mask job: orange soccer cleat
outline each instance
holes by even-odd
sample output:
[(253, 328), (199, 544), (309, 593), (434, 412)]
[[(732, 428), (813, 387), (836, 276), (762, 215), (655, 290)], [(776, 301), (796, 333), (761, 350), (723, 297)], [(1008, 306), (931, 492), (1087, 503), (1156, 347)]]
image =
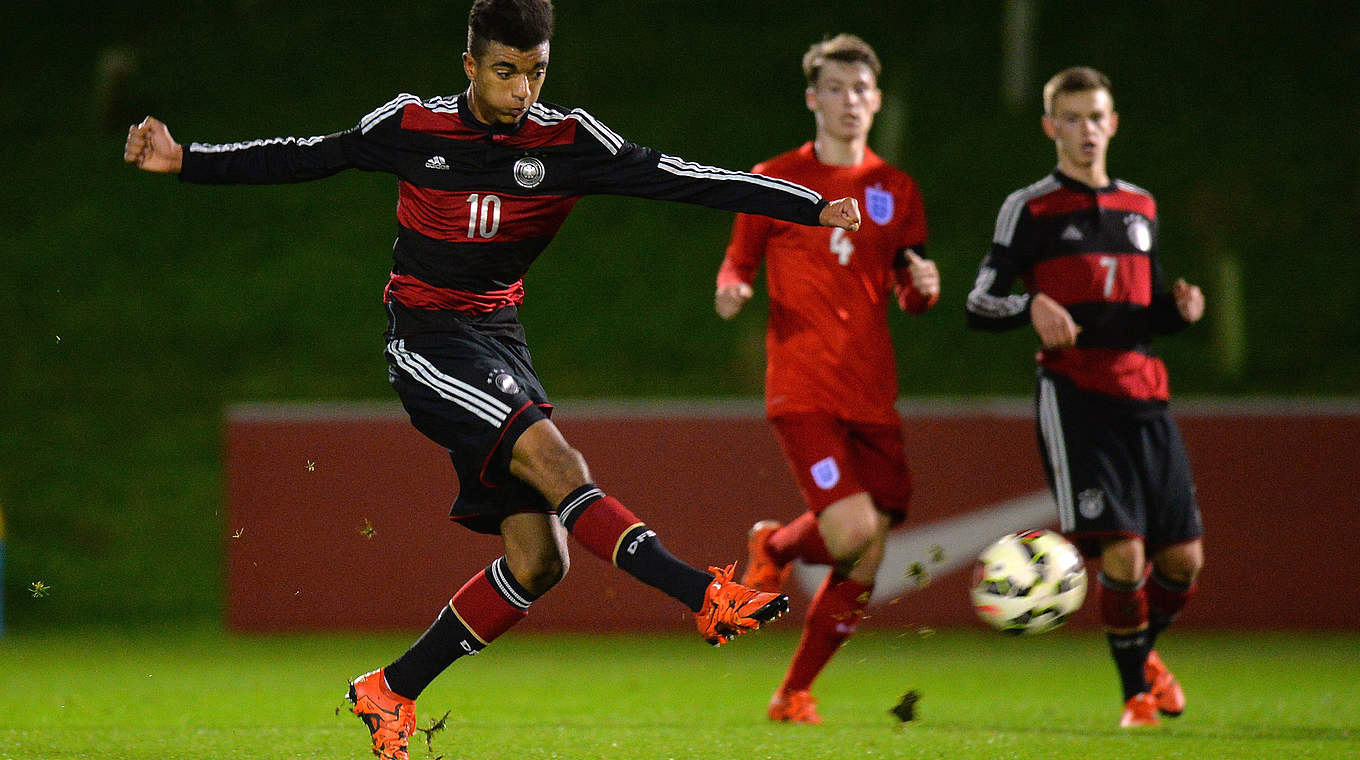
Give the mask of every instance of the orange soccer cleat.
[(781, 722), (786, 722), (813, 725), (821, 725), (823, 721), (816, 708), (816, 701), (807, 690), (785, 691), (777, 691), (769, 703), (767, 714), (770, 720)]
[(754, 524), (748, 533), (748, 564), (740, 580), (741, 584), (758, 591), (774, 593), (780, 591), (792, 568), (790, 563), (779, 563), (771, 555), (766, 546), (767, 538), (782, 526), (777, 520), (761, 520)]
[(1148, 726), (1156, 726), (1160, 723), (1157, 713), (1157, 706), (1155, 698), (1149, 692), (1141, 692), (1127, 699), (1119, 724), (1121, 728)]
[(1184, 691), (1171, 672), (1166, 667), (1154, 649), (1149, 654), (1144, 666), (1144, 676), (1150, 687), (1150, 692), (1154, 699), (1159, 712), (1170, 717), (1177, 717), (1184, 711), (1186, 704)]
[(363, 721), (371, 733), (373, 754), (384, 760), (408, 760), (408, 742), (416, 727), (415, 701), (396, 694), (387, 687), (383, 671), (379, 669), (358, 677), (350, 685), (347, 697), (353, 704), (351, 711)]
[(737, 564), (733, 563), (725, 568), (708, 567), (714, 578), (707, 588), (702, 606), (695, 615), (698, 629), (708, 643), (714, 646), (718, 646), (745, 632), (757, 629), (766, 623), (779, 617), (788, 610), (788, 596), (781, 594), (754, 590), (731, 580)]

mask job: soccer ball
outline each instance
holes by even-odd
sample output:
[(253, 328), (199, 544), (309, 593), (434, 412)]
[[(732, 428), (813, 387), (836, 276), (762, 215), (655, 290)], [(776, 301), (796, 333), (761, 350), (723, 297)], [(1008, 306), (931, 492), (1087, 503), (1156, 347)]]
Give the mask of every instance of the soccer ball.
[(1081, 607), (1085, 597), (1087, 581), (1083, 559), (1075, 547), (1055, 531), (1035, 529), (1008, 534), (987, 547), (979, 556), (974, 567), (971, 591), (972, 604), (979, 617), (993, 627), (1009, 635), (1037, 634), (1057, 628)]

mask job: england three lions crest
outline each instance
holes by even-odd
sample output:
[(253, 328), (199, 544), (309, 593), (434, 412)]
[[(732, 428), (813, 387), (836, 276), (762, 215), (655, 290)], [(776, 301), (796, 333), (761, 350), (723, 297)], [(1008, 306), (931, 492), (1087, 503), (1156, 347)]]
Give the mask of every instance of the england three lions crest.
[(891, 192), (882, 189), (881, 185), (865, 188), (865, 207), (868, 217), (881, 226), (889, 223), (894, 216), (894, 198)]

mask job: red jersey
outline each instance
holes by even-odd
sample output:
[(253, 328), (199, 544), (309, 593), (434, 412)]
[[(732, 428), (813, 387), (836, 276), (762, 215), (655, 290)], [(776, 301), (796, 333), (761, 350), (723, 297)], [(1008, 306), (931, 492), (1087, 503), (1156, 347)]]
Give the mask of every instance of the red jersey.
[(886, 313), (895, 282), (909, 283), (902, 251), (910, 247), (920, 252), (927, 236), (922, 198), (914, 180), (867, 149), (863, 163), (851, 167), (821, 164), (810, 143), (755, 166), (754, 172), (797, 182), (830, 198), (856, 197), (861, 205), (861, 229), (852, 233), (837, 228), (806, 227), (748, 214), (738, 215), (718, 278), (718, 288), (738, 282), (750, 284), (764, 259), (769, 297), (769, 319), (767, 331), (766, 416), (825, 411), (848, 421), (896, 424), (897, 373)]

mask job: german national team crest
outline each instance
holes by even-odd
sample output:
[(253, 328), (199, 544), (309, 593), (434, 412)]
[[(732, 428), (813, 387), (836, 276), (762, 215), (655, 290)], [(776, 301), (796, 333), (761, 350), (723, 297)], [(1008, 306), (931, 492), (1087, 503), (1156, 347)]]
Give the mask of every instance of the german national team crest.
[(1130, 214), (1125, 217), (1128, 237), (1134, 247), (1143, 252), (1149, 251), (1152, 243), (1151, 231), (1145, 218), (1136, 214)]
[(880, 185), (865, 188), (865, 207), (869, 218), (879, 225), (887, 225), (894, 216), (894, 198), (891, 192), (883, 190)]
[(493, 385), (502, 393), (508, 395), (516, 395), (520, 390), (520, 386), (512, 375), (502, 370), (494, 369), (488, 375), (488, 381)]
[(1087, 519), (1095, 519), (1105, 510), (1105, 499), (1103, 490), (1091, 488), (1083, 490), (1078, 496), (1078, 509), (1081, 515)]
[(513, 167), (513, 174), (516, 183), (525, 188), (532, 188), (541, 183), (545, 174), (544, 164), (537, 158), (530, 156), (525, 156), (516, 161)]
[(811, 465), (810, 472), (816, 485), (823, 490), (829, 490), (838, 484), (840, 477), (839, 469), (834, 457), (827, 457)]

